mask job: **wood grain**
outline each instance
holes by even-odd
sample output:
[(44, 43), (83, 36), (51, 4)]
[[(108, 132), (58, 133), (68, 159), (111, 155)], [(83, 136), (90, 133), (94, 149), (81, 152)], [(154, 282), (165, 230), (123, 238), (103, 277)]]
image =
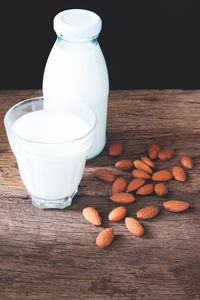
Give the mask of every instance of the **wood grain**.
[[(200, 299), (200, 195), (200, 91), (160, 90), (111, 91), (109, 103), (107, 134), (107, 144), (101, 155), (87, 164), (78, 194), (74, 199), (72, 207), (62, 210), (41, 210), (33, 206), (20, 179), (15, 159), (8, 145), (3, 124), (4, 114), (12, 105), (24, 99), (41, 95), (41, 90), (13, 91), (0, 91), (0, 299), (46, 299), (56, 299), (121, 300), (138, 299), (173, 300)], [(111, 194), (111, 184), (102, 182), (93, 176), (93, 170), (104, 167), (131, 181), (130, 171), (120, 171), (113, 167), (117, 159), (108, 156), (108, 146), (112, 140), (120, 140), (124, 146), (124, 152), (120, 159), (136, 159), (146, 152), (149, 143), (158, 142), (162, 148), (169, 146), (175, 148), (175, 156), (170, 162), (156, 161), (156, 169), (170, 169), (173, 165), (179, 164), (181, 155), (190, 155), (194, 161), (194, 169), (186, 171), (188, 180), (184, 183), (173, 180), (168, 183), (169, 193), (166, 197), (160, 198), (154, 195), (145, 197), (137, 196), (134, 203), (127, 205), (128, 216), (136, 217), (136, 211), (147, 205), (155, 205), (161, 207), (164, 200), (174, 199), (187, 201), (192, 205), (188, 211), (178, 214), (173, 214), (163, 210), (155, 219), (141, 222), (145, 229), (145, 235), (141, 238), (133, 237), (125, 227), (123, 220), (117, 223), (108, 222), (108, 213), (117, 205), (108, 199)], [(112, 226), (115, 232), (115, 238), (111, 246), (106, 250), (98, 249), (95, 245), (96, 236), (101, 229)], [(98, 209), (103, 219), (102, 227), (95, 227), (85, 221), (80, 211), (89, 204)]]

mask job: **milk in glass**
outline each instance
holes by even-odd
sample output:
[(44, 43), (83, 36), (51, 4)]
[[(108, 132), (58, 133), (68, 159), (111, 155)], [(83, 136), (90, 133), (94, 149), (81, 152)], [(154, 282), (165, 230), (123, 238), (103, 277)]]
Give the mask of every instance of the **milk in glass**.
[(40, 97), (26, 100), (19, 103), (12, 107), (5, 115), (4, 122), (10, 145), (15, 155), (22, 180), (32, 199), (32, 203), (36, 206), (42, 208), (63, 208), (70, 205), (75, 194), (83, 174), (86, 158), (93, 141), (95, 131), (96, 119), (94, 114), (89, 107), (82, 103), (74, 104), (68, 101), (68, 106), (64, 109), (44, 109), (44, 99)]
[(40, 198), (49, 200), (60, 199), (72, 194), (76, 189), (81, 179), (85, 163), (85, 159), (87, 148), (83, 149), (67, 145), (63, 142), (78, 138), (86, 134), (90, 129), (87, 123), (82, 119), (74, 114), (63, 111), (49, 111), (42, 110), (40, 111), (31, 112), (16, 120), (12, 127), (14, 133), (28, 140), (37, 140), (37, 142), (26, 146), (26, 141), (15, 139), (15, 138), (10, 141), (14, 152), (16, 156), (21, 177), (30, 194)]

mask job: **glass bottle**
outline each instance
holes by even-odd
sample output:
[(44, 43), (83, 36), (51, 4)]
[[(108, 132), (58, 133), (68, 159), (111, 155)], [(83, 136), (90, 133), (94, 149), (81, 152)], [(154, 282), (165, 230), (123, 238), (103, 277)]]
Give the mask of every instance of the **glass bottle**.
[(55, 108), (62, 105), (64, 108), (64, 103), (54, 102), (50, 100), (57, 96), (73, 101), (79, 101), (88, 105), (93, 111), (97, 118), (97, 124), (94, 142), (87, 158), (92, 159), (101, 153), (106, 143), (106, 129), (107, 109), (109, 89), (109, 81), (107, 68), (105, 60), (97, 39), (102, 26), (102, 22), (99, 16), (93, 12), (87, 10), (77, 9), (71, 9), (62, 12), (55, 16), (54, 21), (54, 29), (57, 35), (57, 39), (51, 51), (46, 64), (43, 80), (43, 94), (46, 98), (45, 103), (45, 107), (50, 108)]

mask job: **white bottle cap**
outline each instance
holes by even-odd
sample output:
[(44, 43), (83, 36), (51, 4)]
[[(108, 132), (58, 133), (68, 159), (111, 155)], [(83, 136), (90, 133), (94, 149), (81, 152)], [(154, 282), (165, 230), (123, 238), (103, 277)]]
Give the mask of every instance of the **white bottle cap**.
[(85, 40), (90, 39), (98, 35), (101, 30), (102, 26), (102, 22), (100, 17), (95, 13), (87, 10), (81, 9), (71, 9), (60, 12), (56, 15), (54, 19), (54, 29), (58, 35), (71, 41)]

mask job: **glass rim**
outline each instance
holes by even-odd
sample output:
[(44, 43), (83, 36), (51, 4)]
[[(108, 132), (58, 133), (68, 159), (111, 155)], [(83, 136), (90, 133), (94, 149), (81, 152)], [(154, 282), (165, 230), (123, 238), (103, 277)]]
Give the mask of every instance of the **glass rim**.
[[(17, 134), (13, 131), (11, 127), (8, 123), (8, 119), (10, 114), (17, 108), (24, 105), (26, 103), (31, 102), (44, 101), (45, 96), (39, 96), (37, 97), (29, 98), (21, 101), (17, 103), (13, 106), (5, 113), (4, 120), (4, 125), (6, 129), (6, 131), (8, 131), (21, 140), (31, 143), (43, 144), (50, 145), (62, 144), (75, 142), (83, 139), (90, 135), (94, 130), (96, 126), (97, 120), (96, 116), (92, 109), (87, 105), (84, 103), (79, 101), (74, 103), (70, 102), (71, 105), (76, 104), (78, 104), (85, 108), (91, 112), (94, 120), (92, 125), (87, 133), (77, 138), (73, 139), (69, 139), (64, 141), (52, 142), (43, 142), (31, 139), (28, 139), (21, 136)], [(58, 97), (50, 96), (52, 97), (47, 96), (47, 98), (66, 98), (64, 97)]]

